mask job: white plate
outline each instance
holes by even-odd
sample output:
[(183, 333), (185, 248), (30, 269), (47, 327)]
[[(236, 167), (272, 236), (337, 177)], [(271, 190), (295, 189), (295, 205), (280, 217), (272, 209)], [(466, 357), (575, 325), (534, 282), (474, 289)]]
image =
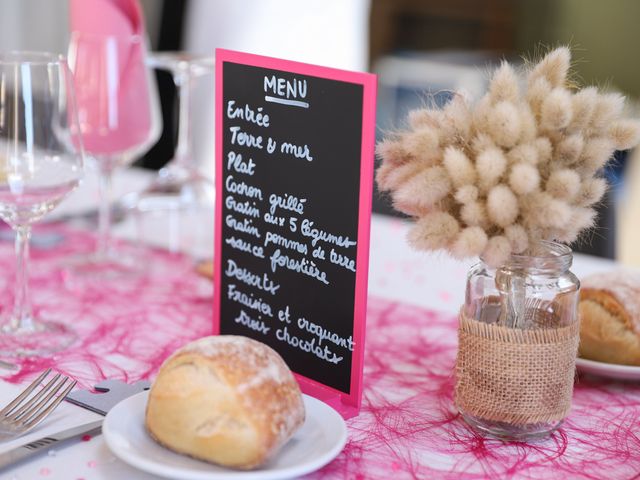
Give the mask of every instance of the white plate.
[(148, 434), (144, 426), (144, 416), (148, 392), (142, 392), (126, 399), (111, 409), (104, 422), (102, 429), (106, 443), (114, 454), (125, 462), (141, 470), (164, 477), (187, 480), (244, 479), (264, 480), (290, 478), (312, 472), (327, 464), (340, 453), (346, 443), (347, 435), (346, 424), (340, 415), (333, 409), (315, 398), (303, 395), (306, 412), (306, 419), (303, 425), (269, 463), (257, 470), (247, 471), (230, 470), (177, 454), (157, 444)]
[(576, 362), (577, 369), (582, 372), (605, 377), (616, 379), (632, 381), (640, 381), (640, 367), (607, 363), (584, 359), (577, 357)]

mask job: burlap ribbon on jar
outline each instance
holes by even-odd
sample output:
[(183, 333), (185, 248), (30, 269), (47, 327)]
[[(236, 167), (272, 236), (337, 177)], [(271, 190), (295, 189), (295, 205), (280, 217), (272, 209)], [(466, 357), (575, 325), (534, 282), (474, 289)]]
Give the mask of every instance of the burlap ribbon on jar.
[(575, 362), (579, 339), (579, 321), (575, 322), (568, 327), (525, 330), (516, 329), (480, 322), (469, 318), (461, 313), (459, 328), (459, 346), (456, 367), (457, 382), (455, 392), (455, 403), (461, 411), (487, 420), (505, 422), (516, 425), (561, 421), (570, 411), (575, 371)]

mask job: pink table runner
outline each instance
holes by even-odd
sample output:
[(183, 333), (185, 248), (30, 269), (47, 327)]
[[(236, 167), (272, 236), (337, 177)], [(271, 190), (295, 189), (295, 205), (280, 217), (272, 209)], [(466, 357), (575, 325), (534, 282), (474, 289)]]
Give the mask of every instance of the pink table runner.
[[(363, 408), (360, 416), (348, 421), (350, 438), (345, 449), (337, 459), (309, 478), (387, 479), (422, 478), (462, 479), (501, 478), (636, 478), (640, 471), (640, 386), (582, 377), (576, 387), (573, 410), (565, 426), (548, 440), (532, 444), (507, 444), (477, 436), (460, 420), (452, 404), (453, 379), (451, 374), (456, 352), (456, 318), (376, 298), (371, 298), (368, 309)], [(15, 374), (3, 373), (4, 380), (20, 382), (49, 366), (76, 377), (85, 388), (105, 378), (119, 378), (130, 382), (153, 375), (168, 354), (191, 339), (207, 334), (211, 328), (213, 286), (194, 272), (192, 260), (146, 249), (144, 265), (153, 265), (153, 272), (123, 284), (106, 286), (100, 291), (91, 290), (71, 292), (66, 289), (59, 266), (64, 257), (92, 250), (94, 239), (90, 234), (38, 227), (38, 233), (64, 233), (66, 241), (54, 249), (32, 251), (32, 282), (34, 302), (38, 310), (75, 326), (80, 339), (68, 350), (48, 359), (40, 358), (20, 360), (21, 370)], [(14, 260), (12, 244), (3, 241), (0, 245), (0, 267), (5, 273), (0, 289), (0, 303), (5, 309), (10, 303)]]
[[(91, 233), (48, 226), (37, 228), (35, 235), (43, 240), (32, 242), (30, 270), (30, 283), (35, 313), (52, 320), (66, 323), (74, 328), (78, 334), (78, 340), (66, 350), (49, 358), (32, 358), (18, 360), (22, 368), (17, 374), (3, 377), (8, 381), (19, 382), (48, 367), (52, 367), (77, 379), (80, 387), (90, 388), (97, 382), (107, 377), (132, 382), (155, 373), (166, 356), (190, 340), (207, 334), (211, 328), (213, 288), (211, 282), (195, 273), (193, 261), (182, 256), (169, 254), (162, 250), (140, 249), (140, 269), (149, 269), (146, 273), (116, 282), (98, 282), (91, 288), (70, 290), (61, 266), (75, 256), (91, 253), (95, 247), (95, 238)], [(0, 245), (0, 269), (5, 273), (0, 291), (0, 304), (3, 309), (12, 304), (14, 259), (13, 244), (3, 241)], [(64, 241), (54, 248), (40, 249), (35, 247), (55, 235), (64, 235)]]

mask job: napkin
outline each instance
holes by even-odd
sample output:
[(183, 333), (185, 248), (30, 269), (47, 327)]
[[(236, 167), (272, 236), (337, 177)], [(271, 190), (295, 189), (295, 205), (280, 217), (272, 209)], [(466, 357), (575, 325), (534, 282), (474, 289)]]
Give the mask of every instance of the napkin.
[[(53, 434), (67, 428), (78, 426), (104, 418), (103, 416), (85, 409), (63, 401), (51, 414), (36, 427), (26, 434), (12, 440), (0, 442), (0, 453), (3, 453), (14, 448)], [(0, 380), (0, 408), (7, 404), (21, 392), (28, 384), (20, 385), (16, 385)]]
[[(137, 0), (71, 0), (69, 5), (72, 40), (70, 52), (80, 121), (84, 145), (87, 152), (96, 155), (122, 154), (135, 150), (146, 142), (151, 128), (150, 94), (147, 69), (145, 65), (144, 22), (141, 8)], [(96, 41), (103, 38), (110, 38), (105, 42)]]
[(71, 31), (113, 35), (117, 36), (140, 35), (144, 34), (144, 23), (141, 9), (137, 0), (70, 0), (70, 21)]

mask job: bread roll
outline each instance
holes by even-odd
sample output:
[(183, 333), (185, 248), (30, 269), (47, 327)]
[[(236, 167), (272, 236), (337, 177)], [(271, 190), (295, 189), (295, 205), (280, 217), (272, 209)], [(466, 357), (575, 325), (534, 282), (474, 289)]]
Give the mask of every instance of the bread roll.
[(265, 344), (241, 336), (209, 336), (184, 346), (164, 362), (149, 394), (145, 421), (147, 430), (156, 441), (174, 451), (216, 464), (239, 469), (251, 469), (263, 464), (281, 447), (302, 424), (305, 416), (303, 400), (297, 382), (281, 357)]
[(603, 362), (627, 365), (640, 365), (640, 275), (623, 271), (615, 271), (586, 277), (582, 282), (579, 307), (579, 312), (581, 319), (581, 328), (579, 352), (581, 357)]
[(213, 279), (214, 275), (214, 265), (213, 261), (203, 261), (197, 264), (196, 269), (197, 273), (209, 279)]

